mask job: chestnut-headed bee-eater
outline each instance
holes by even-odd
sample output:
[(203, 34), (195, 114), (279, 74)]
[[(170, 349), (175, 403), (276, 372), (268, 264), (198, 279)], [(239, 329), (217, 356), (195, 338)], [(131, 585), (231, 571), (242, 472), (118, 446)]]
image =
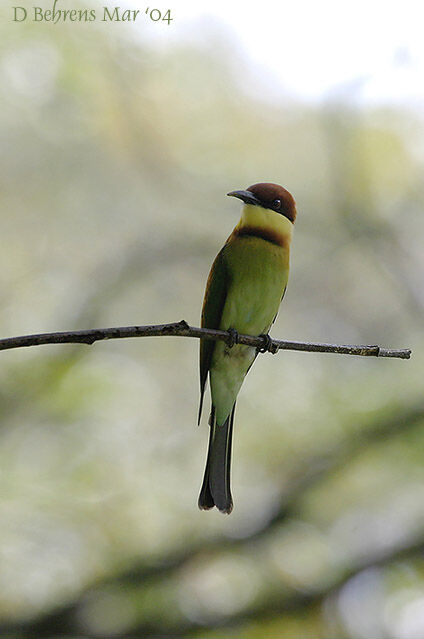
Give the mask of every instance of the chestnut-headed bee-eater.
[(232, 345), (222, 341), (200, 340), (200, 385), (201, 395), (199, 413), (200, 420), (206, 383), (209, 374), (211, 393), (210, 434), (206, 467), (198, 504), (200, 509), (209, 509), (215, 506), (223, 513), (231, 513), (233, 506), (230, 485), (230, 471), (232, 436), (236, 399), (244, 379), (258, 354), (258, 349), (237, 343), (237, 334), (260, 335), (264, 337), (264, 345), (269, 344), (268, 332), (275, 319), (287, 285), (289, 270), (289, 253), (293, 227), (296, 216), (295, 202), (291, 194), (281, 186), (271, 183), (257, 183), (244, 190), (231, 191), (228, 195), (238, 198), (244, 203), (241, 218), (214, 261), (207, 282), (203, 305), (201, 327), (228, 330), (234, 341)]

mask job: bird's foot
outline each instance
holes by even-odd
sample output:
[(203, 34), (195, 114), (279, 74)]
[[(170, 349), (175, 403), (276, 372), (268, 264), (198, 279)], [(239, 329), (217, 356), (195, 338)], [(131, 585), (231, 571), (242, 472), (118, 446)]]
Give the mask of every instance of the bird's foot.
[(274, 345), (272, 338), (269, 334), (262, 334), (258, 336), (261, 337), (263, 341), (263, 345), (262, 346), (257, 348), (258, 353), (264, 353), (269, 352), (273, 354), (277, 354), (278, 348), (275, 343)]
[(238, 332), (234, 329), (230, 327), (227, 331), (227, 332), (229, 336), (227, 341), (227, 345), (230, 349), (231, 348), (236, 344), (238, 344), (239, 336)]

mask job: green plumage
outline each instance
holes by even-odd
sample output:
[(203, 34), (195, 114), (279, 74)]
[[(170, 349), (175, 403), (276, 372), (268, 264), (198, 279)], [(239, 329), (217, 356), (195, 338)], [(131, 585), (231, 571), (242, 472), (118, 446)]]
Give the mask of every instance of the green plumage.
[[(255, 236), (239, 236), (234, 233), (214, 261), (209, 278), (202, 316), (202, 327), (225, 329), (233, 328), (239, 333), (255, 335), (267, 333), (276, 316), (280, 302), (286, 288), (289, 270), (288, 249)], [(236, 345), (231, 348), (223, 341), (202, 340), (200, 354), (201, 402), (199, 419), (208, 372), (210, 377), (212, 404), (210, 425), (211, 431), (207, 466), (203, 488), (199, 501), (200, 508), (208, 508), (216, 505), (224, 512), (231, 512), (232, 503), (229, 485), (230, 455), (222, 450), (222, 442), (226, 442), (230, 452), (233, 416), (237, 395), (245, 377), (256, 356), (256, 349), (243, 345)]]
[[(296, 215), (295, 203), (288, 191), (275, 184), (262, 183), (251, 186), (245, 191), (234, 191), (228, 194), (242, 199), (245, 203), (240, 221), (213, 263), (206, 287), (202, 313), (202, 327), (226, 330), (232, 329), (241, 334), (257, 335), (266, 334), (276, 317), (280, 303), (286, 289), (289, 271), (289, 250), (293, 225)], [(215, 506), (222, 512), (230, 513), (233, 506), (230, 487), (231, 444), (236, 400), (243, 381), (257, 354), (257, 349), (245, 345), (237, 344), (232, 347), (222, 341), (200, 340), (200, 383), (201, 395), (199, 413), (200, 420), (206, 383), (209, 375), (211, 390), (210, 438), (205, 473), (199, 499), (199, 507), (206, 510)]]
[[(227, 273), (227, 291), (218, 328), (225, 330), (232, 328), (241, 333), (255, 335), (267, 333), (276, 316), (288, 280), (288, 255), (286, 249), (256, 237), (236, 237), (228, 242), (222, 252), (222, 260)], [(245, 376), (256, 356), (256, 349), (243, 345), (235, 345), (231, 350), (225, 342), (215, 342), (210, 365), (210, 377), (212, 401), (216, 411), (216, 421), (219, 426), (224, 423), (231, 411)]]

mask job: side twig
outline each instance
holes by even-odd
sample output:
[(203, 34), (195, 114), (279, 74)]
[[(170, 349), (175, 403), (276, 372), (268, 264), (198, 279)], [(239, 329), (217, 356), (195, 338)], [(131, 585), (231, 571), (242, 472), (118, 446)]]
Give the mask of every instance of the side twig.
[[(209, 329), (190, 326), (183, 320), (179, 322), (159, 325), (117, 327), (36, 334), (0, 339), (0, 350), (7, 350), (17, 348), (48, 344), (81, 343), (90, 345), (97, 341), (135, 337), (172, 336), (200, 338), (234, 343), (234, 335), (226, 331), (214, 329)], [(266, 345), (266, 350), (275, 354), (278, 350), (291, 350), (309, 352), (314, 352), (409, 359), (411, 355), (411, 349), (387, 349), (374, 345), (345, 345), (303, 342), (270, 339)], [(260, 336), (252, 336), (240, 334), (236, 337), (238, 343), (258, 348), (264, 348), (264, 338)]]

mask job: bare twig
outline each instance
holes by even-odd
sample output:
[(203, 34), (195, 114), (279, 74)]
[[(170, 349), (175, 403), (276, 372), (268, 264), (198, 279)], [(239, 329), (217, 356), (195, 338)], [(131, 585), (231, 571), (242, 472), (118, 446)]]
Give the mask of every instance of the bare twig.
[[(200, 338), (233, 343), (234, 336), (223, 330), (201, 328), (190, 326), (183, 320), (179, 322), (159, 325), (117, 327), (36, 334), (0, 339), (0, 350), (4, 350), (46, 344), (83, 343), (90, 345), (97, 341), (135, 337), (172, 336)], [(365, 356), (388, 357), (394, 358), (409, 359), (412, 351), (408, 349), (385, 349), (375, 345), (370, 346), (362, 345), (343, 345), (275, 340), (273, 339), (266, 343), (266, 349), (270, 352), (275, 353), (279, 350), (290, 350), (310, 352), (332, 353)], [(265, 342), (263, 337), (238, 334), (237, 339), (238, 343), (258, 348), (263, 348)]]

